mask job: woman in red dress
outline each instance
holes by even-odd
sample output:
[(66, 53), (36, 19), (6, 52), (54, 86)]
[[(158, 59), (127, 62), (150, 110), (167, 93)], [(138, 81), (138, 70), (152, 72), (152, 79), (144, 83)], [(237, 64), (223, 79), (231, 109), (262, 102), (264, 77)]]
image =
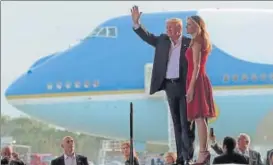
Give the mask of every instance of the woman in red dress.
[(198, 131), (199, 141), (199, 151), (198, 158), (195, 164), (205, 164), (209, 163), (210, 159), (210, 154), (208, 150), (208, 130), (207, 119), (211, 118), (216, 116), (213, 97), (212, 88), (210, 81), (206, 73), (206, 63), (209, 53), (211, 52), (212, 46), (210, 43), (208, 32), (207, 32), (204, 20), (198, 16), (190, 16), (187, 21), (187, 32), (192, 36), (192, 40), (190, 46), (186, 52), (186, 56), (188, 63), (188, 67), (187, 82), (186, 86), (187, 90), (187, 114), (188, 120), (196, 123)]

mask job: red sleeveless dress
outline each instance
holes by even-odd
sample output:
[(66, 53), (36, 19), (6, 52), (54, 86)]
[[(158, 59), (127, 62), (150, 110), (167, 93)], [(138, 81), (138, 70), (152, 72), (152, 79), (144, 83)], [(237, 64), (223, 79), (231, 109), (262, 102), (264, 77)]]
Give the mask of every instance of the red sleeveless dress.
[[(189, 121), (195, 120), (196, 119), (200, 117), (205, 118), (211, 118), (216, 117), (216, 115), (213, 97), (212, 87), (209, 79), (206, 73), (206, 63), (209, 52), (204, 50), (201, 53), (200, 70), (199, 68), (198, 78), (196, 79), (194, 93), (193, 100), (189, 103), (187, 103), (187, 116)], [(186, 86), (187, 91), (192, 77), (193, 67), (194, 67), (193, 60), (193, 52), (191, 47), (189, 47), (186, 51), (186, 58), (188, 62), (188, 68)]]

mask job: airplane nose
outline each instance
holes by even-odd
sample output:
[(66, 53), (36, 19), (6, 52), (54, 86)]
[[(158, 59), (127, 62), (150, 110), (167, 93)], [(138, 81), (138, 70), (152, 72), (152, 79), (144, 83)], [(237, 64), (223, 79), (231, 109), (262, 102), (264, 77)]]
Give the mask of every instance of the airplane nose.
[(39, 73), (39, 67), (56, 54), (53, 54), (43, 57), (35, 62), (30, 68), (28, 71), (23, 74), (18, 78), (6, 89), (5, 93), (5, 97), (8, 99), (22, 96), (32, 94), (41, 90), (41, 84), (43, 82), (44, 76), (41, 76), (43, 75)]
[(16, 97), (22, 95), (27, 95), (31, 88), (32, 84), (28, 81), (28, 77), (31, 73), (32, 72), (28, 72), (26, 73), (21, 76), (16, 80), (6, 89), (5, 93), (5, 97), (8, 99), (14, 97)]

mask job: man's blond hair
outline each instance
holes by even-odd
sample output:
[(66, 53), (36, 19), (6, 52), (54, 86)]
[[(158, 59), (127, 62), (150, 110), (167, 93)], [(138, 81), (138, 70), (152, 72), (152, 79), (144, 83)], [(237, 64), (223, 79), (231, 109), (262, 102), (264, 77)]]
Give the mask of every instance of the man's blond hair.
[(183, 24), (182, 19), (178, 18), (169, 18), (171, 19), (167, 19), (166, 21), (167, 25), (169, 23), (175, 23), (181, 26), (181, 28)]

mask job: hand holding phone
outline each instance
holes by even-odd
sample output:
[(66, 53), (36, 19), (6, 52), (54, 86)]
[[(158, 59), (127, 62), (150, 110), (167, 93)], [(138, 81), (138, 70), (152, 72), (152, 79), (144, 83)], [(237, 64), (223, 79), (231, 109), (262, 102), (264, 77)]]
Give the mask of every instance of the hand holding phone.
[(214, 129), (212, 128), (210, 128), (210, 136), (213, 137), (214, 137)]
[(210, 133), (209, 137), (212, 142), (215, 142), (216, 138), (214, 133), (214, 129), (212, 128), (210, 128)]

